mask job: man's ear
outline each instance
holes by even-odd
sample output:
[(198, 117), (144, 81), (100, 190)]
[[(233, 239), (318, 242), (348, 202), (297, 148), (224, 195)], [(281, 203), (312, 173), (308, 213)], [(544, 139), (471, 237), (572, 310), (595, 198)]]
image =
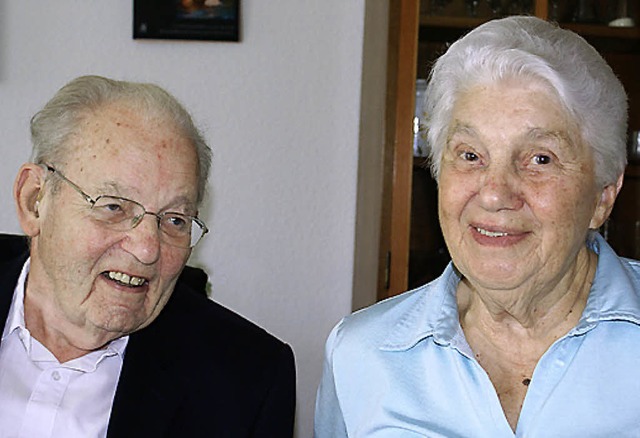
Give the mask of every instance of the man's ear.
[(44, 193), (44, 184), (46, 173), (42, 167), (33, 163), (26, 163), (20, 169), (14, 183), (13, 192), (18, 218), (22, 229), (27, 236), (34, 237), (38, 235), (40, 230), (40, 205), (42, 197)]
[(604, 223), (608, 218), (613, 208), (616, 198), (622, 187), (624, 175), (621, 174), (615, 184), (611, 184), (604, 187), (600, 196), (600, 200), (596, 206), (590, 225), (590, 229), (597, 229), (604, 224)]

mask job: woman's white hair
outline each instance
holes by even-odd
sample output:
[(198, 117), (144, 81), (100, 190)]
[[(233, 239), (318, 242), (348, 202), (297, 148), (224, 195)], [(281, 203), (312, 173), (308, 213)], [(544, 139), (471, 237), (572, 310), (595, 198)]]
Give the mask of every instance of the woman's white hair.
[(427, 113), (428, 137), (432, 173), (437, 180), (439, 176), (441, 156), (447, 140), (454, 105), (460, 94), (479, 84), (495, 83), (512, 78), (522, 78), (540, 81), (554, 91), (557, 98), (579, 130), (582, 140), (593, 149), (596, 179), (602, 187), (615, 183), (626, 167), (627, 96), (621, 83), (601, 55), (581, 37), (572, 32), (535, 17), (518, 16), (490, 21), (476, 28), (453, 44), (436, 62), (431, 72), (426, 93), (425, 109)]

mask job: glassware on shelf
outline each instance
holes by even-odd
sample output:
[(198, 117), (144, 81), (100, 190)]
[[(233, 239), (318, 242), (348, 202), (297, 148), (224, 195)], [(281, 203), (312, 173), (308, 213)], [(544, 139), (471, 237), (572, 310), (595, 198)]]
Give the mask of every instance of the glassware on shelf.
[(413, 155), (416, 157), (425, 157), (428, 155), (427, 138), (426, 140), (427, 132), (426, 122), (427, 115), (424, 110), (424, 101), (427, 84), (427, 81), (423, 79), (417, 79), (416, 85), (415, 108), (413, 122)]
[(502, 4), (502, 0), (487, 0), (488, 3), (492, 13), (493, 17), (497, 17), (502, 16), (503, 8)]
[(471, 17), (477, 17), (478, 15), (478, 8), (480, 1), (478, 0), (465, 0), (465, 4), (467, 11), (467, 15)]
[(628, 161), (632, 162), (636, 162), (640, 161), (640, 131), (632, 131), (629, 136), (628, 147)]
[(629, 11), (628, 0), (618, 0), (616, 9), (617, 9), (615, 18), (607, 24), (612, 27), (631, 27), (635, 26), (634, 19), (630, 16)]
[(445, 8), (454, 0), (430, 0), (429, 5), (429, 13), (433, 15), (442, 15)]
[(559, 21), (559, 0), (551, 0), (549, 3), (549, 19), (553, 21)]
[(596, 21), (597, 16), (595, 10), (595, 5), (593, 0), (578, 0), (577, 4), (574, 10), (572, 21), (579, 23), (592, 23)]
[(532, 1), (528, 0), (512, 0), (507, 3), (506, 11), (508, 15), (512, 15), (531, 14), (532, 10), (531, 5), (532, 7)]

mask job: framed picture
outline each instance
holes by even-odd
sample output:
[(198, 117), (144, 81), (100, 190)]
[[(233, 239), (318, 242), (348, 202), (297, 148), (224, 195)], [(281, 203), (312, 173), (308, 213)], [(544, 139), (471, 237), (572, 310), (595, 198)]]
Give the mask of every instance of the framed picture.
[(240, 0), (134, 0), (133, 38), (200, 40), (225, 41), (240, 41)]

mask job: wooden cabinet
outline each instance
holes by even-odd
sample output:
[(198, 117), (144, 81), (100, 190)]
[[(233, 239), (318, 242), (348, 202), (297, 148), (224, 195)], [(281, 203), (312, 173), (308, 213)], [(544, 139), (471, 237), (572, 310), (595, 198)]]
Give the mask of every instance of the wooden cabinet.
[[(464, 0), (392, 0), (390, 4), (385, 162), (382, 223), (380, 243), (378, 298), (382, 299), (402, 292), (432, 279), (440, 273), (449, 259), (440, 231), (437, 218), (436, 188), (423, 159), (413, 156), (413, 123), (416, 79), (427, 77), (430, 63), (445, 50), (446, 46), (476, 26), (492, 18), (495, 12), (490, 6), (501, 3), (501, 14), (508, 13), (513, 6), (528, 8), (525, 12), (546, 19), (552, 19), (581, 35), (597, 48), (623, 82), (630, 98), (629, 131), (640, 131), (640, 6), (636, 0), (501, 0), (468, 1)], [(622, 255), (640, 258), (640, 162), (630, 162), (625, 175), (625, 182), (609, 222), (603, 231), (614, 248)], [(614, 27), (606, 25), (622, 11), (635, 20), (634, 27)]]

